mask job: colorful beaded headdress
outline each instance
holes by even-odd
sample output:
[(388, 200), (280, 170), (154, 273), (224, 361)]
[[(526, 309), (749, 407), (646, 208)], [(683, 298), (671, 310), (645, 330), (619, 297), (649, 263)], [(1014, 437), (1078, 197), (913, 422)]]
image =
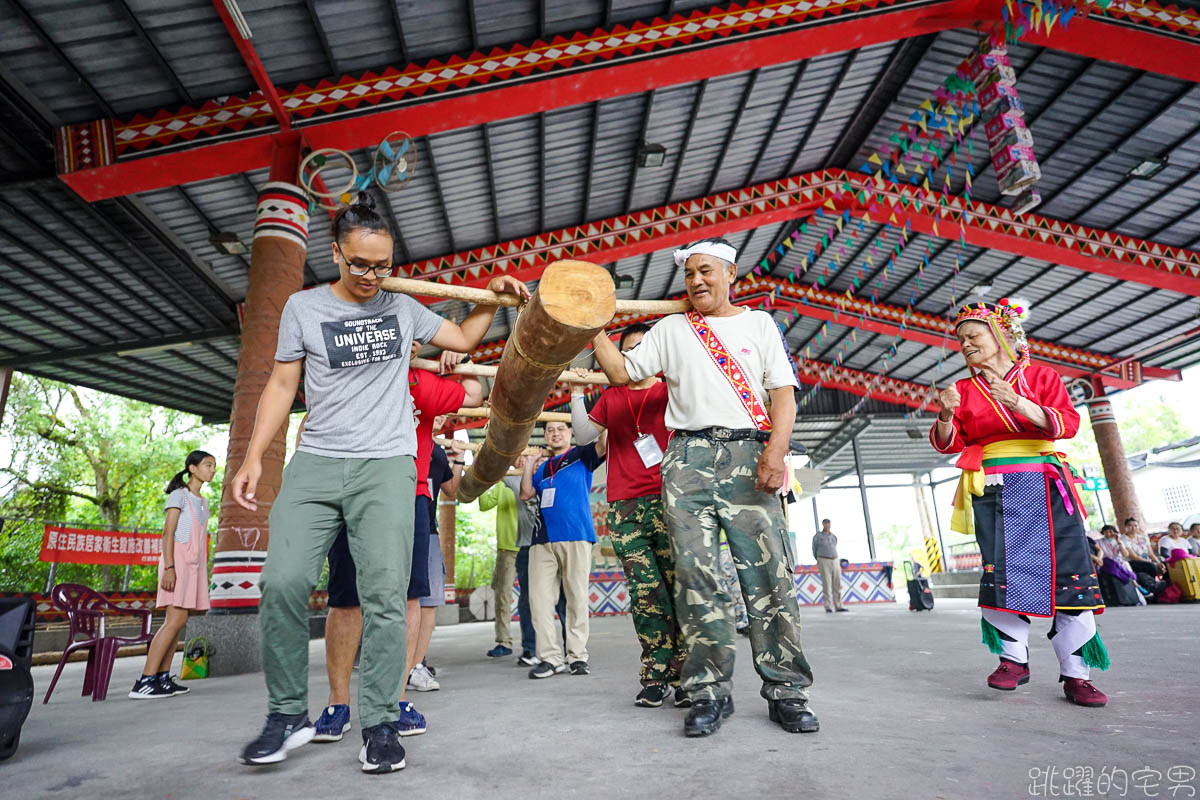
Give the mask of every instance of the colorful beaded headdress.
[(955, 320), (954, 326), (956, 331), (961, 324), (970, 321), (982, 322), (988, 325), (1001, 348), (1015, 363), (1023, 367), (1029, 364), (1029, 346), (1021, 321), (1028, 318), (1028, 303), (1017, 299), (1002, 298), (995, 304), (981, 302), (971, 303), (961, 308)]

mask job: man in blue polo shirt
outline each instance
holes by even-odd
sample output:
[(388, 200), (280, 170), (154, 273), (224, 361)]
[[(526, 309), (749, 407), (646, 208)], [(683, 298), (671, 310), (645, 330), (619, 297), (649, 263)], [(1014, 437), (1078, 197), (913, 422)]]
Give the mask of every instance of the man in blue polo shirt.
[[(535, 533), (529, 552), (530, 598), (539, 662), (529, 673), (530, 678), (544, 678), (569, 671), (574, 675), (588, 675), (586, 644), (589, 636), (589, 582), (592, 544), (596, 541), (590, 503), (592, 473), (604, 460), (606, 435), (589, 445), (571, 447), (572, 428), (564, 422), (548, 422), (545, 427), (545, 439), (551, 455), (537, 467), (532, 459), (527, 459), (522, 478), (521, 500), (539, 498), (543, 527)], [(554, 623), (555, 604), (561, 587), (567, 598), (565, 657), (559, 626)]]

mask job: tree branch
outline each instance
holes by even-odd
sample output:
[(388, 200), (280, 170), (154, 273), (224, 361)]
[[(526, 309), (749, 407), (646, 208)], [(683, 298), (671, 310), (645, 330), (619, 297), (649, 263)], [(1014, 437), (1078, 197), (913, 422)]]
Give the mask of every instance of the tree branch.
[(100, 500), (96, 497), (41, 481), (35, 481), (31, 480), (26, 476), (10, 468), (0, 467), (0, 472), (4, 472), (13, 476), (18, 482), (31, 488), (43, 490), (66, 496), (74, 496), (88, 501), (96, 505), (100, 505)]

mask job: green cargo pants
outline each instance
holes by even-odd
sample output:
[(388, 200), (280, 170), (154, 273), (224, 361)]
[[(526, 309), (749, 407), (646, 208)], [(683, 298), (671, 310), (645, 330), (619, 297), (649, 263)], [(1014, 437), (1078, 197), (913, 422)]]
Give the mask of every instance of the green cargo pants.
[(721, 588), (718, 557), (720, 530), (726, 537), (746, 604), (755, 669), (762, 680), (761, 696), (768, 699), (805, 698), (814, 678), (801, 646), (792, 562), (780, 497), (755, 489), (757, 462), (765, 445), (751, 440), (715, 442), (699, 437), (674, 436), (670, 442), (662, 466), (666, 518), (676, 565), (676, 610), (688, 653), (682, 672), (681, 686), (692, 699), (720, 699), (730, 694), (736, 649), (732, 598)]
[(287, 714), (308, 713), (309, 598), (318, 580), (330, 545), (343, 524), (347, 527), (349, 547), (357, 568), (357, 583), (364, 620), (359, 695), (359, 719), (364, 728), (397, 718), (396, 704), (406, 667), (406, 604), (412, 557), (416, 472), (411, 455), (377, 459), (330, 458), (297, 451), (284, 471), (282, 486), (269, 515), (270, 539), (261, 581), (260, 620), (264, 671), (269, 697), (269, 711)]
[(613, 548), (621, 562), (627, 580), (632, 620), (642, 650), (640, 677), (642, 685), (664, 684), (677, 685), (685, 655), (674, 610), (674, 569), (660, 495), (648, 495), (640, 498), (612, 501), (608, 514), (608, 529)]

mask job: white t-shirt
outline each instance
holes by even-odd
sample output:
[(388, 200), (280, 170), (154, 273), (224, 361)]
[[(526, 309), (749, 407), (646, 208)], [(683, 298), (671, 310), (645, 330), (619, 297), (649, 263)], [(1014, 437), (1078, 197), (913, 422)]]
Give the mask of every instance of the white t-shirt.
[(193, 530), (193, 511), (202, 531), (207, 527), (209, 515), (208, 502), (206, 498), (193, 495), (185, 485), (168, 494), (166, 509), (176, 508), (180, 510), (180, 515), (175, 530), (175, 542), (180, 543), (186, 543), (190, 541)]
[[(713, 361), (683, 314), (674, 314), (661, 319), (633, 350), (625, 354), (626, 369), (632, 381), (639, 381), (662, 372), (669, 394), (665, 417), (666, 428), (673, 430), (697, 430), (710, 427), (742, 429), (757, 427), (730, 383)], [(766, 408), (769, 390), (797, 384), (790, 356), (785, 348), (781, 333), (770, 315), (760, 310), (747, 310), (733, 316), (705, 318), (734, 360), (738, 362), (752, 389)]]
[(1158, 541), (1159, 551), (1169, 557), (1174, 549), (1178, 549), (1182, 550), (1186, 553), (1191, 553), (1186, 538), (1174, 538), (1168, 535), (1163, 535)]

